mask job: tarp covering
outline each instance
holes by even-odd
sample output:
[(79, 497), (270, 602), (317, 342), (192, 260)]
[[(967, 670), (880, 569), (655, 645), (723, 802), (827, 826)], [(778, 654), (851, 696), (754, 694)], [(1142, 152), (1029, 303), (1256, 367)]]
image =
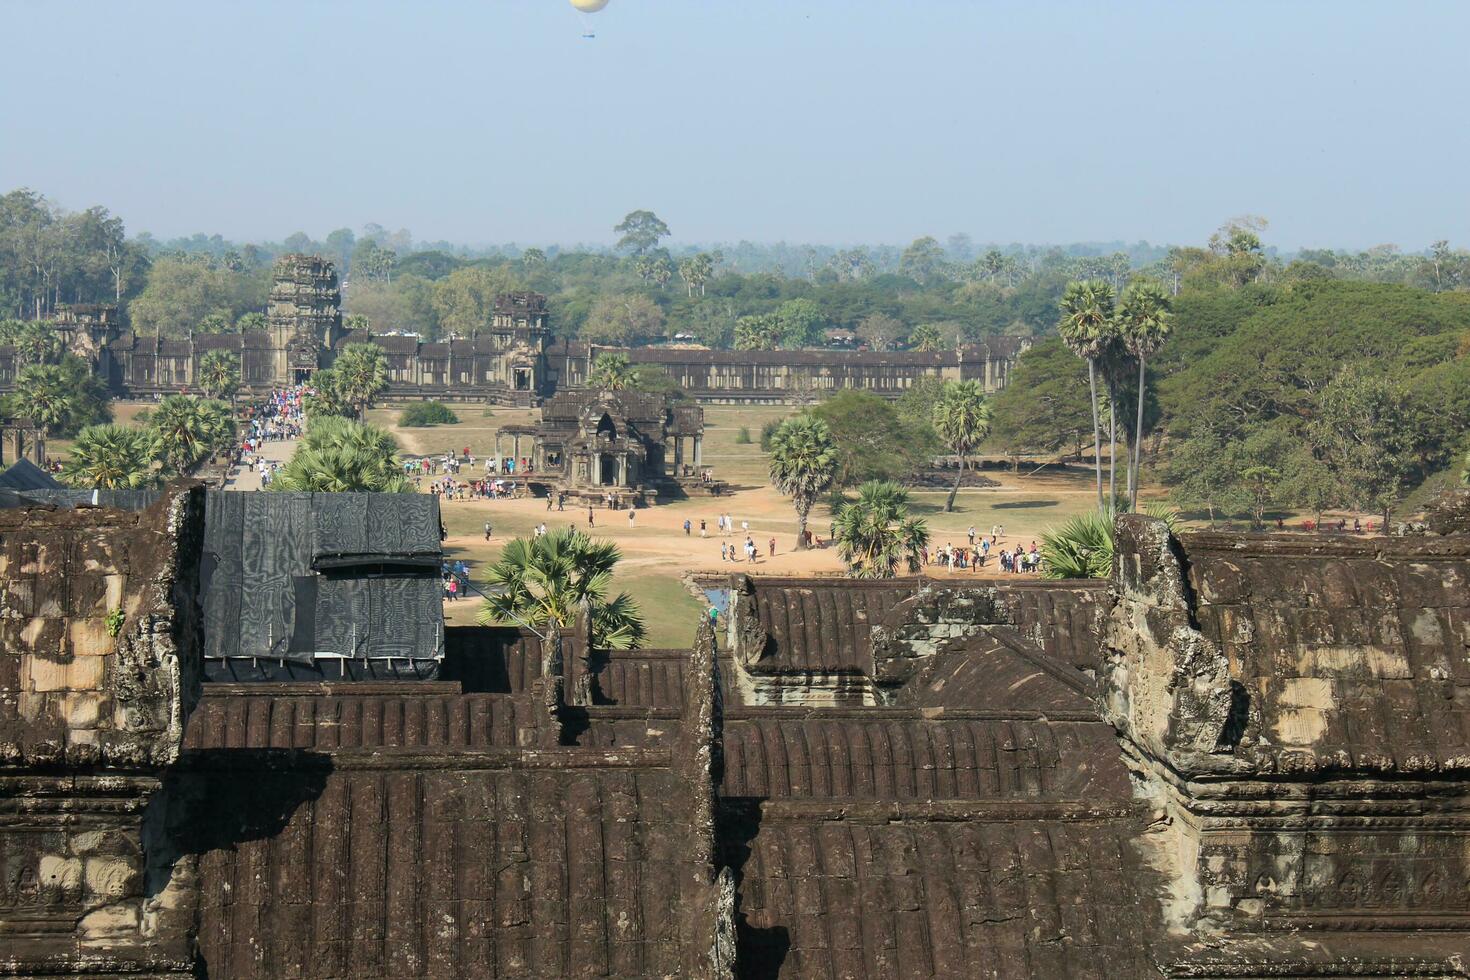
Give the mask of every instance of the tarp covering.
[(41, 489), (17, 491), (0, 488), (0, 507), (50, 506), (67, 509), (92, 506), (133, 511), (145, 510), (161, 498), (162, 490), (93, 490), (71, 489)]
[(428, 565), (437, 568), (441, 560), (437, 500), (432, 495), (343, 493), (315, 495), (312, 504), (312, 564), (316, 568), (389, 560)]
[[(444, 652), (438, 502), (431, 496), (210, 491), (207, 495), (203, 578), (206, 657), (265, 657), (308, 662), (320, 654), (357, 658), (440, 658)], [(320, 541), (325, 542), (322, 554), (334, 559), (328, 567), (314, 567)], [(395, 524), (380, 533), (374, 523)], [(408, 497), (410, 505), (393, 502)]]
[(0, 473), (0, 488), (23, 491), (49, 489), (61, 489), (62, 485), (39, 467), (27, 459), (20, 459)]

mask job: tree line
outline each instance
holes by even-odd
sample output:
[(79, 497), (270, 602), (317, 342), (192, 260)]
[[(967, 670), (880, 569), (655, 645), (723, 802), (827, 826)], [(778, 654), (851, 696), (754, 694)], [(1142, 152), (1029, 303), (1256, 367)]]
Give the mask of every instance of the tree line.
[(415, 242), (407, 230), (337, 228), (319, 241), (298, 231), (279, 242), (235, 243), (217, 235), (159, 241), (146, 234), (127, 237), (121, 221), (100, 206), (73, 213), (24, 188), (0, 197), (0, 317), (43, 319), (65, 303), (118, 302), (137, 331), (168, 335), (260, 329), (274, 257), (293, 250), (321, 254), (335, 262), (344, 283), (344, 309), (373, 330), (414, 332), (428, 339), (473, 335), (489, 326), (496, 294), (525, 288), (547, 294), (557, 333), (607, 344), (640, 344), (687, 339), (718, 348), (787, 349), (828, 344), (832, 332), (873, 349), (938, 350), (1000, 334), (1041, 337), (1053, 332), (1067, 283), (1082, 280), (1106, 281), (1118, 293), (1139, 274), (1161, 282), (1173, 297), (1199, 290), (1343, 280), (1399, 284), (1437, 293), (1470, 287), (1470, 254), (1441, 240), (1416, 255), (1385, 246), (1358, 253), (1319, 249), (1283, 256), (1261, 242), (1262, 221), (1251, 218), (1229, 223), (1199, 247), (983, 245), (964, 235), (920, 237), (905, 247), (728, 243), (715, 246), (670, 246), (670, 227), (651, 210), (632, 211), (614, 226), (614, 247), (468, 247), (442, 242)]

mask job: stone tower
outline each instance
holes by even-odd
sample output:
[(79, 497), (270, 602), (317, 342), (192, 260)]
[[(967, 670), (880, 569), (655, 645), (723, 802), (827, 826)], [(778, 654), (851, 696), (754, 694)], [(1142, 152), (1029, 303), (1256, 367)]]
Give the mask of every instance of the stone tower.
[(333, 263), (319, 257), (301, 254), (286, 254), (276, 260), (267, 311), (269, 330), (277, 352), (276, 376), (285, 383), (303, 381), (321, 365), (323, 354), (329, 350), (342, 331), (338, 278)]

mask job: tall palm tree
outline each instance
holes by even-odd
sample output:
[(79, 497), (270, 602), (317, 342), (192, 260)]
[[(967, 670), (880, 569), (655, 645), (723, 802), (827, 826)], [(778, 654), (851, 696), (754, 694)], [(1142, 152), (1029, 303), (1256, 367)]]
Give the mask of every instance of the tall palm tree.
[(345, 346), (337, 358), (333, 367), (339, 392), (345, 402), (352, 406), (359, 420), (364, 417), (374, 398), (386, 387), (387, 381), (386, 359), (382, 348), (374, 344), (350, 344)]
[(773, 485), (783, 494), (792, 498), (798, 521), (797, 549), (806, 549), (808, 516), (820, 494), (830, 488), (837, 472), (839, 455), (826, 421), (814, 416), (802, 414), (784, 420), (771, 435), (769, 473)]
[(13, 344), (17, 352), (25, 362), (32, 364), (56, 364), (64, 354), (64, 348), (60, 337), (44, 323), (36, 322), (28, 322), (18, 332)]
[(590, 607), (593, 646), (602, 649), (628, 649), (636, 647), (647, 633), (636, 603), (625, 592), (608, 599), (608, 590), (621, 553), (613, 543), (593, 540), (573, 527), (550, 531), (532, 540), (518, 538), (508, 542), (486, 576), (489, 592), (478, 617), (482, 624), (523, 622), (535, 630), (553, 623), (564, 629), (573, 625), (584, 601)]
[(272, 481), (268, 489), (280, 491), (349, 492), (414, 492), (414, 487), (397, 462), (398, 444), (392, 436), (378, 427), (334, 416), (322, 416), (311, 420), (304, 439)]
[(201, 425), (202, 440), (206, 453), (210, 455), (219, 455), (231, 449), (234, 445), (236, 433), (236, 422), (232, 405), (217, 399), (204, 399), (199, 402), (198, 408)]
[(588, 378), (588, 386), (604, 390), (623, 390), (631, 387), (634, 381), (634, 374), (627, 355), (619, 353), (603, 353), (596, 358)]
[(1139, 280), (1125, 290), (1118, 312), (1118, 322), (1120, 338), (1125, 349), (1138, 360), (1138, 384), (1136, 424), (1128, 476), (1129, 509), (1136, 510), (1141, 479), (1141, 453), (1147, 359), (1160, 349), (1171, 331), (1172, 317), (1170, 299), (1162, 285), (1152, 280)]
[(155, 439), (149, 430), (110, 424), (83, 427), (62, 466), (60, 474), (62, 481), (73, 487), (91, 489), (133, 489), (151, 486), (157, 482), (159, 473), (154, 466), (157, 448)]
[(235, 396), (240, 386), (240, 364), (238, 356), (229, 351), (217, 349), (208, 351), (201, 357), (199, 365), (198, 385), (210, 398), (227, 400), (233, 405)]
[(1099, 510), (1107, 510), (1104, 504), (1100, 450), (1101, 436), (1096, 378), (1098, 362), (1115, 339), (1116, 327), (1113, 319), (1114, 299), (1112, 287), (1103, 280), (1091, 279), (1069, 283), (1060, 302), (1061, 316), (1058, 326), (1059, 336), (1072, 352), (1087, 361), (1089, 378), (1094, 438), (1094, 464)]
[(935, 429), (951, 453), (958, 455), (960, 465), (955, 483), (946, 502), (945, 512), (952, 512), (966, 467), (969, 453), (989, 435), (992, 422), (992, 410), (985, 396), (983, 386), (979, 381), (967, 380), (946, 383), (941, 390), (940, 395), (934, 406), (932, 419)]
[(74, 388), (62, 366), (46, 364), (31, 364), (21, 369), (7, 403), (7, 413), (17, 417), (30, 419), (40, 431), (43, 438), (68, 429), (79, 411), (81, 394)]
[(874, 481), (862, 484), (856, 499), (841, 508), (834, 521), (835, 535), (839, 548), (839, 556), (847, 566), (849, 575), (856, 578), (887, 578), (896, 575), (901, 563), (911, 573), (921, 570), (922, 549), (927, 545), (929, 538), (926, 522), (909, 514), (908, 493), (893, 481)]
[(148, 420), (155, 439), (160, 460), (170, 474), (183, 475), (210, 451), (211, 443), (210, 421), (202, 411), (200, 399), (185, 395), (170, 395), (163, 398)]

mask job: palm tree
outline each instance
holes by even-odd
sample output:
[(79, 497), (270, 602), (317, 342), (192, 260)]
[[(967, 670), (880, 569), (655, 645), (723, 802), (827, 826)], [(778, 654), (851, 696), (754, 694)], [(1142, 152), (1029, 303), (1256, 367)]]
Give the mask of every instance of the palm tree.
[(16, 417), (29, 419), (40, 431), (42, 438), (48, 438), (55, 433), (68, 429), (79, 410), (80, 393), (73, 387), (67, 374), (60, 365), (33, 364), (20, 369), (13, 391), (8, 400), (7, 413)]
[[(1050, 529), (1042, 534), (1041, 555), (1041, 577), (1054, 579), (1091, 578), (1103, 579), (1111, 577), (1115, 547), (1116, 526), (1112, 517), (1101, 512), (1078, 514), (1058, 528)], [(1178, 510), (1163, 504), (1152, 504), (1144, 506), (1144, 512), (1163, 521), (1171, 531), (1177, 531), (1180, 519)]]
[(111, 424), (84, 427), (78, 435), (68, 456), (63, 463), (60, 474), (62, 481), (73, 487), (92, 489), (133, 489), (147, 487), (156, 483), (159, 475), (154, 466), (157, 448), (155, 439), (148, 430)]
[(207, 454), (216, 456), (227, 452), (234, 446), (236, 434), (236, 422), (232, 405), (217, 399), (204, 399), (199, 402), (198, 409), (201, 424), (202, 442)]
[(940, 395), (934, 406), (932, 419), (935, 429), (952, 454), (959, 456), (959, 472), (946, 503), (945, 512), (952, 512), (966, 467), (968, 454), (989, 435), (992, 421), (992, 411), (980, 382), (969, 380), (946, 383), (940, 391)]
[(37, 322), (28, 322), (18, 331), (13, 344), (22, 360), (31, 364), (56, 364), (64, 353), (63, 345), (59, 336), (45, 324)]
[(901, 562), (911, 574), (921, 569), (921, 554), (929, 539), (926, 522), (909, 514), (908, 495), (896, 482), (875, 480), (860, 485), (857, 499), (840, 508), (834, 522), (835, 536), (839, 546), (839, 556), (847, 566), (849, 575), (858, 578), (887, 578), (896, 575)]
[(1104, 510), (1100, 448), (1101, 437), (1096, 377), (1097, 363), (1114, 341), (1116, 328), (1113, 318), (1114, 298), (1111, 286), (1103, 280), (1091, 279), (1069, 283), (1060, 302), (1061, 316), (1058, 326), (1059, 336), (1072, 352), (1087, 361), (1089, 378), (1094, 436), (1094, 462), (1099, 509)]
[(351, 416), (353, 410), (342, 395), (337, 372), (331, 368), (315, 371), (311, 378), (310, 388), (304, 399), (304, 409), (309, 420), (326, 416), (343, 417)]
[(185, 395), (170, 395), (163, 398), (149, 418), (149, 426), (155, 438), (159, 457), (168, 473), (183, 475), (211, 450), (210, 423), (202, 411), (200, 399)]
[(623, 390), (631, 387), (634, 381), (634, 374), (627, 355), (619, 353), (606, 353), (597, 356), (587, 382), (590, 387), (606, 390)]
[(238, 356), (229, 351), (217, 349), (206, 352), (199, 361), (198, 385), (210, 398), (228, 400), (232, 404), (240, 386), (240, 365)]
[(604, 649), (630, 649), (642, 642), (646, 631), (636, 603), (625, 592), (607, 599), (608, 589), (621, 553), (613, 543), (593, 540), (574, 528), (555, 529), (532, 540), (518, 538), (508, 542), (486, 576), (490, 591), (478, 616), (481, 623), (523, 622), (535, 630), (553, 623), (563, 629), (573, 626), (584, 601), (590, 609), (593, 647)]
[(392, 436), (378, 427), (334, 416), (321, 416), (310, 420), (305, 438), (271, 482), (268, 489), (276, 491), (351, 492), (414, 492), (414, 487), (397, 462), (398, 444)]
[(770, 439), (769, 475), (773, 484), (781, 493), (792, 498), (798, 520), (797, 549), (806, 549), (808, 516), (817, 498), (832, 485), (838, 467), (838, 452), (826, 422), (814, 416), (802, 414), (785, 420), (773, 432)]
[(375, 344), (350, 344), (345, 346), (337, 358), (333, 368), (339, 392), (345, 402), (352, 407), (359, 419), (364, 417), (374, 398), (386, 387), (387, 379), (386, 359), (383, 350)]
[(1153, 280), (1141, 280), (1130, 285), (1124, 292), (1118, 314), (1120, 338), (1126, 350), (1138, 360), (1137, 417), (1128, 477), (1129, 507), (1136, 511), (1141, 477), (1141, 453), (1147, 359), (1163, 345), (1171, 330), (1170, 300), (1163, 286)]

